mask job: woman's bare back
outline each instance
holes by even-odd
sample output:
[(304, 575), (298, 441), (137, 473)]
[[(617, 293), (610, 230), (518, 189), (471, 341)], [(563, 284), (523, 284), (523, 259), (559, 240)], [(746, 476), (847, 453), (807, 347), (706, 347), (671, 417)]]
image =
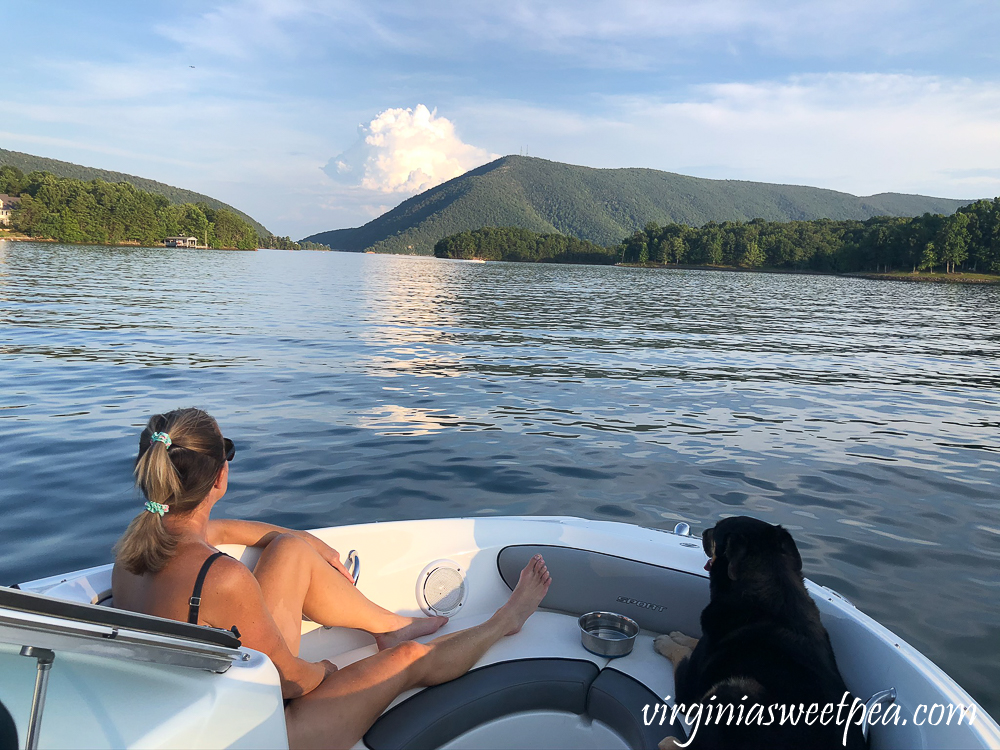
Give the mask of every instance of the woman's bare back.
[[(159, 572), (137, 575), (129, 572), (119, 565), (115, 565), (112, 576), (113, 601), (116, 608), (187, 622), (189, 613), (189, 604), (199, 572), (205, 562), (216, 550), (203, 542), (182, 542), (178, 545), (176, 553)], [(230, 558), (219, 557), (210, 567), (202, 593), (203, 602), (199, 609), (198, 624), (227, 628), (233, 624), (225, 625), (217, 619), (226, 616), (210, 593), (225, 575), (228, 565), (243, 565)]]

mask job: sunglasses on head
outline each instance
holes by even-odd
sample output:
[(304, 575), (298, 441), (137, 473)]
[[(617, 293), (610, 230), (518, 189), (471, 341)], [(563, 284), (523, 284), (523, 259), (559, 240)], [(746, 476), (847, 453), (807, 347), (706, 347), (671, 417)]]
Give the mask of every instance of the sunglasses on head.
[(229, 462), (233, 461), (236, 451), (233, 441), (228, 438), (223, 437), (225, 456), (226, 461)]

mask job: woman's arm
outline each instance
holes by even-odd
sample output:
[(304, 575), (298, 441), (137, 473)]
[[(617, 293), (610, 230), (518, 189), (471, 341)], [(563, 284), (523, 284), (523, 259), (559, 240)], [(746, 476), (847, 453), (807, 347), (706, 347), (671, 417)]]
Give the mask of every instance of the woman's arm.
[(221, 544), (238, 544), (247, 546), (260, 547), (265, 546), (277, 536), (284, 533), (290, 533), (290, 530), (267, 523), (230, 519), (208, 520), (208, 543), (214, 546)]
[(265, 547), (279, 535), (290, 534), (306, 541), (319, 553), (322, 558), (354, 584), (353, 579), (342, 563), (338, 552), (310, 533), (303, 531), (290, 530), (279, 526), (261, 522), (230, 519), (221, 519), (208, 521), (208, 543), (213, 546), (224, 544), (236, 544), (255, 547)]
[(239, 629), (241, 642), (245, 646), (262, 652), (268, 656), (279, 673), (283, 698), (287, 699), (299, 697), (310, 692), (320, 685), (327, 675), (338, 668), (326, 660), (314, 663), (299, 658), (290, 651), (265, 604), (258, 582), (247, 568), (237, 561), (223, 557), (216, 564), (220, 570), (211, 591), (202, 596), (202, 610), (204, 619), (217, 627), (227, 627), (235, 624)]

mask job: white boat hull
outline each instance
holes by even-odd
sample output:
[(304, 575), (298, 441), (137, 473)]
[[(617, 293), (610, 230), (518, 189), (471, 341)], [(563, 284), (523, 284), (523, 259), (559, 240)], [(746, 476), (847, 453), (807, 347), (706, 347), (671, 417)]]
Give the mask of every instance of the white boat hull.
[[(541, 546), (555, 581), (547, 599), (519, 634), (504, 639), (488, 652), (477, 667), (531, 658), (591, 661), (599, 670), (611, 666), (672, 704), (674, 691), (671, 665), (652, 650), (655, 634), (678, 629), (698, 638), (700, 610), (709, 599), (704, 554), (698, 539), (624, 524), (562, 517), (505, 517), (392, 522), (328, 528), (312, 532), (343, 553), (354, 548), (364, 564), (358, 586), (371, 600), (401, 614), (421, 614), (418, 582), (429, 561), (447, 559), (461, 569), (467, 589), (465, 600), (442, 633), (458, 630), (486, 620), (511, 592), (503, 570)], [(254, 668), (232, 669), (221, 675), (174, 667), (57, 655), (41, 736), (42, 747), (272, 747), (285, 740), (276, 675), (266, 660), (253, 659)], [(871, 728), (872, 748), (963, 748), (1000, 747), (1000, 727), (952, 680), (924, 656), (829, 589), (807, 582), (828, 630), (846, 683), (855, 695), (865, 698), (890, 687), (896, 689), (900, 723)], [(493, 719), (449, 739), (442, 747), (629, 747), (610, 727), (567, 712), (526, 711)], [(630, 655), (611, 661), (587, 652), (581, 646), (576, 616), (606, 600), (644, 626)], [(341, 667), (376, 652), (373, 638), (364, 633), (303, 622), (302, 657), (313, 660), (328, 658)], [(23, 737), (31, 695), (33, 661), (17, 656), (17, 644), (0, 644), (0, 698), (13, 714)], [(110, 565), (23, 584), (22, 589), (72, 601), (95, 603), (110, 594)], [(974, 722), (916, 726), (911, 719), (918, 706), (976, 706)], [(252, 567), (256, 560), (256, 549), (223, 548)], [(399, 696), (389, 711), (419, 691)]]

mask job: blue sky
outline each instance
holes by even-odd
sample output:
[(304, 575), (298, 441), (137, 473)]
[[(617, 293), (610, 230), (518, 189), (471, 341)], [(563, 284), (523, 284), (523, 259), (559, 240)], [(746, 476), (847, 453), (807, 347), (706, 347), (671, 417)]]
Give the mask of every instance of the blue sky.
[(248, 0), (244, 2), (8, 2), (0, 6), (6, 66), (0, 86), (0, 147), (136, 174), (213, 195), (246, 211), (277, 233), (294, 236), (363, 223), (415, 193), (502, 154), (519, 153), (594, 167), (649, 167), (699, 176), (814, 185), (860, 194), (893, 191), (968, 198), (1000, 195), (1000, 3), (975, 1), (673, 0), (438, 1), (425, 3), (342, 0)]

